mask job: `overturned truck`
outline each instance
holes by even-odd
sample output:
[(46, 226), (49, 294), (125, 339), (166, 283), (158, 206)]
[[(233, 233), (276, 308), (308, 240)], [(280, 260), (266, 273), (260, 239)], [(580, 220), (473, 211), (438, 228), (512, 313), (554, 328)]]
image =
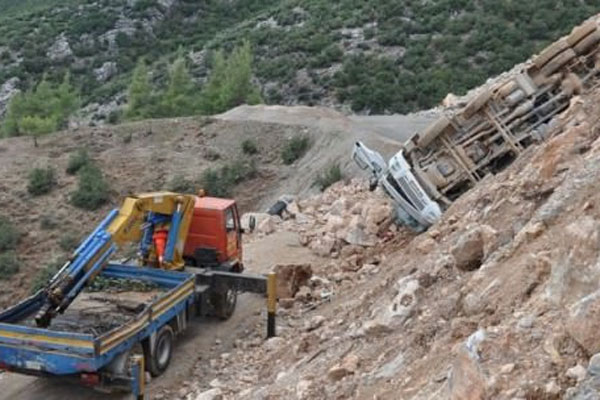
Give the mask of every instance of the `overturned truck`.
[(353, 157), (361, 169), (370, 169), (373, 174), (373, 188), (378, 184), (395, 201), (399, 221), (420, 232), (437, 221), (444, 209), (488, 174), (502, 170), (530, 145), (545, 140), (551, 133), (555, 116), (568, 108), (572, 97), (595, 85), (600, 68), (599, 46), (600, 42), (599, 17), (595, 17), (576, 28), (567, 36), (547, 47), (538, 55), (524, 65), (520, 71), (483, 89), (462, 108), (455, 111), (446, 111), (441, 117), (422, 132), (417, 133), (408, 140), (400, 151), (386, 165), (382, 157), (359, 142), (355, 144)]

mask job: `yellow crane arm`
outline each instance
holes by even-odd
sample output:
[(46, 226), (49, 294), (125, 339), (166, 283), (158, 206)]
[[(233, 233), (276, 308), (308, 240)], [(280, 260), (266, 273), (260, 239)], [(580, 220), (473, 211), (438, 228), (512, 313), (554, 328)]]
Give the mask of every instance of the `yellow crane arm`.
[(124, 201), (117, 216), (109, 225), (106, 230), (111, 236), (114, 243), (118, 245), (131, 242), (139, 242), (142, 238), (147, 221), (148, 213), (170, 216), (179, 218), (178, 226), (173, 226), (175, 221), (170, 222), (168, 245), (173, 247), (173, 255), (171, 259), (167, 259), (161, 268), (168, 269), (180, 269), (184, 267), (183, 251), (193, 213), (196, 197), (192, 195), (185, 195), (168, 192), (156, 192), (127, 197)]
[[(171, 270), (184, 268), (183, 251), (193, 213), (196, 196), (179, 194), (168, 192), (156, 192), (127, 197), (119, 210), (113, 210), (88, 238), (82, 242), (71, 258), (53, 278), (44, 290), (46, 295), (44, 303), (35, 318), (38, 326), (47, 327), (55, 315), (64, 312), (74, 299), (93, 278), (98, 275), (108, 262), (111, 255), (116, 251), (117, 247), (129, 242), (139, 242), (141, 247), (146, 250), (151, 249), (153, 231), (156, 224), (161, 225), (161, 229), (168, 232), (163, 260), (158, 267)], [(147, 261), (149, 252), (142, 257)]]

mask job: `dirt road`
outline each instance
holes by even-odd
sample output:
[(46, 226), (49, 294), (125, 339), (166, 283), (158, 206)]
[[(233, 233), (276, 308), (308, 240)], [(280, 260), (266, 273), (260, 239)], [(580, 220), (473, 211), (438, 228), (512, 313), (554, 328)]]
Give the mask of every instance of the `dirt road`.
[[(247, 332), (259, 329), (266, 331), (264, 313), (264, 297), (256, 295), (244, 294), (239, 297), (236, 311), (230, 320), (222, 321), (209, 319), (195, 320), (178, 339), (171, 363), (164, 375), (152, 381), (149, 386), (150, 399), (161, 393), (177, 393), (189, 381), (193, 371), (200, 365), (205, 369), (211, 359), (231, 350), (236, 339), (244, 340), (247, 336)], [(130, 399), (131, 395), (117, 394), (107, 394), (74, 385), (72, 383), (8, 373), (0, 374), (0, 400), (59, 400), (80, 398), (90, 400), (119, 400)], [(319, 262), (318, 258), (305, 248), (299, 245), (296, 234), (288, 232), (260, 238), (251, 238), (245, 245), (245, 261), (248, 272), (262, 273), (267, 272), (277, 263), (312, 262)], [(208, 382), (218, 376), (218, 371), (212, 371), (213, 375), (205, 375)], [(220, 345), (215, 344), (218, 338)]]

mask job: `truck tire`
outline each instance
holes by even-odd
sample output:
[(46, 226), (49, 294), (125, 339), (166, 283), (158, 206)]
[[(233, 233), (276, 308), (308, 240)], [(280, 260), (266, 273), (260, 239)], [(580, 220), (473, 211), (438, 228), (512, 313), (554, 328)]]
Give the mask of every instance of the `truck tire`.
[(220, 291), (215, 292), (211, 294), (210, 301), (213, 307), (213, 315), (220, 319), (225, 320), (229, 319), (233, 314), (235, 310), (237, 302), (237, 291), (233, 288), (227, 288), (227, 289)]
[(150, 350), (148, 345), (144, 346), (144, 353), (146, 368), (154, 378), (155, 377), (159, 376), (168, 368), (172, 354), (174, 341), (174, 331), (170, 325), (164, 325), (159, 331), (154, 342), (154, 348)]

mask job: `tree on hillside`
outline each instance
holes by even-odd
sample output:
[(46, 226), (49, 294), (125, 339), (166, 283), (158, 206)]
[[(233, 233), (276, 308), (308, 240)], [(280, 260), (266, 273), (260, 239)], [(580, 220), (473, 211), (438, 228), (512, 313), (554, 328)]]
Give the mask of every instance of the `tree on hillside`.
[(199, 91), (195, 87), (190, 74), (186, 65), (185, 57), (181, 54), (173, 63), (170, 70), (168, 87), (161, 97), (161, 105), (159, 113), (163, 116), (172, 117), (193, 115), (197, 110), (197, 100)]
[(41, 135), (55, 131), (64, 127), (69, 117), (79, 106), (78, 95), (70, 83), (70, 75), (66, 74), (61, 85), (56, 85), (51, 83), (44, 78), (33, 90), (15, 95), (11, 100), (2, 127), (2, 133), (6, 136), (17, 136), (27, 134), (33, 137), (35, 146), (37, 147), (37, 138)]
[(143, 58), (140, 58), (133, 72), (132, 80), (128, 90), (128, 105), (124, 116), (128, 119), (140, 119), (150, 117), (152, 110), (153, 98), (148, 69)]
[(251, 47), (249, 41), (244, 41), (243, 46), (236, 47), (227, 58), (221, 51), (216, 52), (214, 59), (212, 72), (204, 89), (202, 99), (202, 109), (205, 113), (212, 114), (222, 112), (242, 104), (256, 104), (262, 101), (259, 89), (252, 82), (252, 63), (253, 59)]

